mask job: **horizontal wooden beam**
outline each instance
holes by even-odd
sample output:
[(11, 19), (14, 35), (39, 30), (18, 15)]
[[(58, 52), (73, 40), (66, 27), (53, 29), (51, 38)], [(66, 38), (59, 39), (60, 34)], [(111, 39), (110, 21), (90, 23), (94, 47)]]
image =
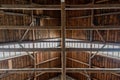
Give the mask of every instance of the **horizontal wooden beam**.
[[(15, 30), (25, 30), (29, 29), (30, 30), (35, 30), (33, 29), (38, 30), (61, 30), (61, 26), (2, 26), (1, 24), (0, 29), (1, 30), (6, 30), (4, 29)], [(107, 25), (109, 26), (105, 25), (107, 26), (93, 26), (95, 27), (87, 26), (68, 26), (67, 25), (66, 30), (120, 30), (120, 26), (116, 25), (117, 26), (113, 25)]]
[[(31, 16), (28, 14), (22, 13), (12, 12), (8, 12), (0, 11), (0, 15), (7, 15), (20, 16)], [(120, 12), (108, 12), (110, 13), (105, 13), (95, 14), (94, 16), (96, 17), (110, 15), (115, 15), (120, 14)], [(59, 18), (54, 18), (49, 16), (43, 15), (37, 16), (39, 15), (33, 15), (33, 17), (38, 18), (51, 19), (57, 19)], [(88, 18), (92, 16), (90, 15), (86, 15), (86, 16), (72, 17), (69, 18), (71, 19), (75, 19)]]
[(116, 25), (112, 25), (108, 26), (93, 26), (95, 27), (88, 26), (84, 27), (86, 26), (75, 26), (77, 27), (73, 26), (70, 26), (66, 27), (66, 30), (120, 30), (120, 26), (116, 26), (118, 25), (114, 26)]
[[(83, 64), (87, 66), (89, 66), (89, 64), (76, 59), (71, 58), (67, 57), (68, 60), (79, 63), (79, 64)], [(120, 75), (116, 73), (110, 73), (112, 74), (120, 77)], [(91, 66), (94, 68), (99, 68), (101, 67)]]
[(93, 4), (95, 5), (90, 4), (88, 5), (68, 5), (66, 6), (66, 10), (87, 10), (100, 9), (120, 9), (120, 4)]
[[(23, 13), (15, 12), (11, 12), (7, 11), (9, 12), (5, 11), (0, 11), (0, 15), (6, 15), (19, 16), (27, 16), (31, 17), (30, 12), (29, 14), (27, 13)], [(39, 18), (42, 19), (40, 18), (45, 19), (50, 19), (48, 20), (53, 19), (57, 19), (59, 18), (50, 17), (52, 16), (42, 15), (37, 15), (33, 14), (34, 19), (35, 18)]]
[(66, 51), (96, 51), (109, 52), (119, 52), (120, 50), (120, 48), (102, 48), (104, 49), (98, 48), (67, 48)]
[(17, 5), (13, 4), (15, 5), (0, 5), (0, 9), (3, 10), (10, 10), (8, 9), (13, 10), (61, 10), (60, 6), (61, 7), (60, 5), (21, 5), (15, 4)]
[(35, 29), (36, 30), (50, 30), (48, 29), (53, 30), (60, 30), (60, 27), (62, 26), (0, 26), (0, 29), (3, 30), (7, 29), (12, 30), (19, 30), (17, 29), (22, 30), (27, 30), (27, 29), (31, 30)]
[[(61, 50), (61, 48), (0, 48), (0, 52), (25, 52), (25, 51), (29, 52), (42, 51), (56, 51), (60, 52)], [(66, 48), (65, 51), (100, 51), (107, 52), (105, 51), (110, 52), (120, 52), (120, 48), (102, 48), (104, 49), (98, 48), (91, 48), (93, 49), (89, 48)]]
[[(62, 68), (26, 68), (22, 69), (0, 69), (0, 73), (30, 73), (34, 71), (37, 72), (61, 72)], [(120, 68), (66, 68), (66, 70), (68, 73), (72, 73), (85, 72), (86, 71), (90, 73), (110, 73), (111, 72), (120, 73)]]
[(61, 68), (26, 68), (22, 69), (0, 69), (0, 73), (30, 73), (34, 71), (37, 72), (61, 72)]
[(86, 72), (93, 73), (110, 73), (111, 72), (120, 73), (120, 68), (68, 68), (66, 69), (68, 73), (69, 71), (70, 73), (73, 72), (71, 73), (83, 72), (88, 71)]
[[(61, 5), (21, 5), (15, 4), (17, 5), (1, 5), (0, 8), (2, 10), (10, 10), (8, 9), (13, 10), (61, 10)], [(120, 9), (120, 4), (96, 4), (92, 5), (91, 4), (87, 5), (66, 5), (65, 11), (66, 10), (84, 10), (99, 9)]]

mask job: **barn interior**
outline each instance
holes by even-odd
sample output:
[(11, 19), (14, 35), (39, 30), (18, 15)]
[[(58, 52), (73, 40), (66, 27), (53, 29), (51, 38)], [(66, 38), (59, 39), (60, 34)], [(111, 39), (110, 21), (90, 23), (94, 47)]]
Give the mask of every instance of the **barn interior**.
[(120, 80), (120, 0), (0, 0), (0, 80)]

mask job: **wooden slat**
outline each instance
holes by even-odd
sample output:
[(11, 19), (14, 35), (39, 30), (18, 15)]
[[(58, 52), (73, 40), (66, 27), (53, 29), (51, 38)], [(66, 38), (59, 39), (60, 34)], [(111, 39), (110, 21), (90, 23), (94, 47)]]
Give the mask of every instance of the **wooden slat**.
[(12, 5), (1, 5), (0, 8), (2, 10), (10, 10), (8, 9), (13, 10), (61, 10), (60, 7), (60, 5), (17, 5), (19, 4), (15, 5), (16, 4)]
[(66, 8), (67, 6), (66, 10), (85, 10), (98, 9), (120, 9), (120, 4), (98, 4), (90, 5), (92, 4), (88, 5), (67, 5)]
[(118, 26), (112, 25), (114, 26), (110, 25), (112, 26), (93, 26), (95, 27), (89, 26), (84, 27), (86, 26), (70, 26), (66, 27), (66, 30), (120, 30), (120, 26)]
[[(1, 5), (0, 8), (1, 9), (5, 10), (5, 9), (9, 10), (7, 9), (21, 10), (61, 10), (60, 5)], [(66, 10), (83, 10), (96, 9), (120, 9), (120, 4), (95, 4), (93, 5), (67, 5), (66, 8), (67, 6)]]
[(82, 70), (82, 72), (86, 71), (92, 73), (110, 73), (111, 72), (120, 73), (120, 68), (67, 68), (66, 70), (69, 72), (76, 73), (77, 72), (81, 72)]
[(29, 73), (30, 71), (30, 73), (34, 71), (39, 72), (61, 72), (61, 68), (25, 68), (23, 69), (0, 69), (0, 73), (5, 73), (7, 71), (9, 73)]
[[(40, 30), (61, 30), (61, 26), (30, 26), (32, 27), (28, 26), (0, 26), (0, 29), (3, 30), (7, 29), (12, 30), (28, 30), (26, 29), (33, 30), (33, 29)], [(120, 30), (120, 26), (115, 25), (117, 26), (114, 25), (111, 25), (109, 26), (93, 26), (95, 27), (87, 26), (68, 26), (67, 25), (66, 30)]]
[[(0, 73), (4, 73), (6, 71), (10, 73), (30, 73), (34, 71), (39, 72), (61, 72), (62, 69), (60, 68), (27, 68), (23, 69), (0, 69)], [(97, 72), (103, 73), (107, 73), (111, 72), (120, 73), (120, 68), (66, 68), (67, 72), (69, 73), (73, 72), (72, 73), (82, 72), (86, 71), (92, 73), (99, 73)]]
[(33, 30), (33, 29), (40, 30), (50, 30), (48, 29), (55, 30), (60, 30), (60, 26), (0, 26), (0, 29), (5, 30), (6, 29), (15, 30), (19, 29), (20, 30), (28, 30), (26, 29)]
[(10, 60), (12, 59), (8, 60), (8, 65), (9, 69), (12, 69), (12, 60)]

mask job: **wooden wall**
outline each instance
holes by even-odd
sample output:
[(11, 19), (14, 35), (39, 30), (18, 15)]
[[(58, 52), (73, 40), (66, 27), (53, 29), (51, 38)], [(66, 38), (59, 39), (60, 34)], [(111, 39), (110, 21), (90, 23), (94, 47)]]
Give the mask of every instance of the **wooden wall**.
[[(36, 64), (37, 68), (57, 68), (57, 67), (59, 68), (61, 64), (60, 61), (60, 54), (56, 52), (38, 52), (40, 53), (35, 53), (36, 60)], [(33, 68), (34, 66), (34, 61), (27, 55), (25, 56), (23, 56), (19, 57), (6, 60), (0, 61), (0, 68), (3, 69), (14, 68), (12, 69), (18, 68), (16, 69), (21, 68)], [(30, 73), (32, 74), (27, 73), (29, 74), (24, 73), (18, 74), (13, 74), (8, 73), (4, 74), (1, 74), (0, 76), (0, 80), (25, 80), (31, 77), (32, 79), (34, 76), (34, 74)], [(44, 79), (48, 80), (48, 79), (57, 75), (59, 74), (57, 73), (46, 73), (39, 75), (41, 73), (37, 73), (37, 80), (46, 80)]]
[[(60, 64), (61, 66), (60, 57), (60, 53), (56, 52), (38, 52), (40, 53), (36, 54), (36, 67), (39, 68), (60, 68), (61, 67)], [(36, 74), (40, 76), (37, 76), (37, 80), (47, 80), (58, 75), (58, 73), (45, 73), (41, 75), (39, 75), (39, 73)], [(49, 61), (48, 62), (48, 60), (49, 60)]]
[[(13, 69), (18, 68), (26, 68), (27, 67), (32, 68), (33, 66), (33, 60), (28, 56), (22, 56), (20, 57), (7, 60), (0, 61), (0, 68), (2, 69), (6, 69), (15, 68)], [(0, 80), (17, 80), (15, 79), (19, 80), (17, 79), (21, 80), (26, 79), (29, 77), (29, 74), (18, 74), (4, 73), (6, 74), (1, 74), (0, 76)], [(11, 61), (10, 63), (8, 62)], [(10, 65), (11, 63), (11, 67)]]
[[(89, 57), (89, 53), (83, 52), (70, 52), (68, 53), (67, 54), (67, 58), (68, 56), (67, 61), (67, 67), (74, 68), (86, 68), (90, 67), (88, 66), (89, 60), (88, 62)], [(120, 60), (118, 59), (107, 57), (99, 55), (96, 55), (92, 60), (92, 67), (95, 68), (119, 68), (120, 66)], [(92, 80), (120, 80), (120, 74), (112, 73), (105, 73), (107, 74), (101, 73), (93, 73), (91, 74)], [(74, 73), (70, 74), (67, 74), (77, 79), (78, 80), (87, 80), (86, 77), (82, 74), (84, 73), (80, 74), (82, 73)], [(84, 63), (81, 63), (82, 62)]]

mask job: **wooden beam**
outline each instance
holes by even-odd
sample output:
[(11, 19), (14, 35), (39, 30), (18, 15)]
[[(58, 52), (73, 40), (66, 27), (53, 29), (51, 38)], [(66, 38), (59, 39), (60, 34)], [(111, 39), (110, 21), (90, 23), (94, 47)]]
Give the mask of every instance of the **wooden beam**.
[(74, 73), (80, 72), (84, 72), (87, 71), (89, 73), (110, 73), (111, 72), (120, 73), (120, 68), (67, 68), (67, 70), (66, 68), (67, 72)]
[(109, 1), (110, 0), (102, 0), (95, 2), (95, 3), (99, 4), (97, 3), (101, 3)]
[(119, 52), (120, 50), (120, 48), (102, 48), (104, 49), (98, 48), (91, 48), (93, 49), (89, 48), (67, 48), (66, 51), (97, 51), (101, 52), (99, 51), (107, 52), (105, 51), (110, 52)]
[(65, 29), (66, 25), (66, 17), (65, 4), (65, 0), (61, 0), (61, 61), (62, 67), (61, 65), (62, 69), (62, 73), (61, 80), (66, 80), (66, 56), (65, 43), (65, 37), (66, 33)]
[[(80, 60), (73, 59), (68, 57), (67, 59), (78, 63), (81, 64), (88, 66), (89, 66), (89, 64), (84, 62), (78, 61)], [(120, 77), (120, 75), (115, 73), (110, 73), (112, 74)], [(101, 67), (91, 66), (94, 68), (99, 68)]]
[(7, 29), (12, 30), (19, 30), (17, 29), (22, 30), (27, 30), (27, 29), (31, 30), (35, 29), (36, 30), (50, 30), (48, 29), (53, 30), (60, 30), (60, 26), (2, 26), (1, 24), (0, 29), (3, 30)]
[(120, 9), (120, 4), (96, 4), (92, 5), (91, 4), (87, 5), (68, 5), (66, 6), (66, 10), (86, 10), (99, 9)]
[(83, 65), (89, 66), (89, 64), (78, 60), (71, 58), (67, 57), (68, 60), (76, 62), (80, 64), (85, 64)]
[[(0, 8), (2, 10), (7, 10), (11, 9), (12, 10), (61, 10), (60, 5), (1, 5)], [(66, 5), (66, 6), (65, 10), (84, 10), (97, 9), (120, 9), (120, 4), (96, 4), (92, 5)]]
[(68, 26), (67, 25), (66, 30), (120, 30), (120, 26), (115, 25), (117, 26), (113, 25), (114, 26), (110, 25), (108, 26), (93, 26), (95, 27), (89, 26), (84, 27), (86, 26), (75, 26), (77, 27), (73, 26)]
[[(6, 73), (4, 72), (13, 73), (30, 73), (34, 71), (37, 72), (51, 72), (49, 73), (53, 72), (57, 72), (55, 73), (61, 72), (62, 68), (26, 68), (22, 69), (0, 69), (0, 73)], [(69, 73), (77, 73), (86, 71), (90, 73), (108, 73), (112, 72), (116, 73), (120, 73), (120, 68), (66, 68), (66, 71)]]
[(56, 58), (49, 59), (36, 64), (36, 66), (39, 65), (44, 64), (49, 62), (54, 61), (59, 59), (59, 57), (54, 57)]
[[(2, 26), (1, 24), (0, 29), (3, 30), (7, 29), (12, 30), (27, 30), (27, 29), (31, 30), (35, 29), (36, 30), (61, 30), (61, 26), (30, 26), (32, 27), (28, 26)], [(120, 30), (120, 26), (116, 25), (117, 26), (113, 25), (110, 25), (106, 26), (93, 26), (95, 27), (87, 26), (68, 26), (67, 25), (66, 30)]]
[(31, 73), (32, 72), (33, 74), (33, 71), (38, 72), (61, 72), (61, 68), (25, 68), (23, 69), (0, 69), (0, 73), (6, 73), (4, 72), (13, 73)]
[(104, 38), (98, 30), (96, 30), (96, 31), (98, 35), (104, 43), (106, 42)]
[(0, 10), (61, 10), (60, 5), (23, 5), (16, 4), (12, 5), (0, 5)]
[[(29, 52), (42, 51), (44, 52), (47, 51), (55, 51), (59, 52), (63, 49), (59, 48), (0, 48), (0, 52), (22, 52), (20, 51), (25, 52), (25, 51)], [(120, 48), (102, 48), (104, 49), (98, 48), (92, 48), (92, 51), (100, 51), (107, 52), (105, 51), (110, 52), (119, 52), (120, 50)], [(91, 48), (66, 48), (65, 51), (91, 51)]]
[[(0, 10), (0, 15), (6, 15), (19, 16), (27, 16), (31, 17), (31, 15), (27, 13), (23, 13), (13, 12), (1, 11)], [(34, 13), (33, 17), (36, 18), (49, 19), (49, 20), (52, 19), (57, 19), (59, 18), (54, 18), (50, 16), (44, 15), (35, 15)]]

